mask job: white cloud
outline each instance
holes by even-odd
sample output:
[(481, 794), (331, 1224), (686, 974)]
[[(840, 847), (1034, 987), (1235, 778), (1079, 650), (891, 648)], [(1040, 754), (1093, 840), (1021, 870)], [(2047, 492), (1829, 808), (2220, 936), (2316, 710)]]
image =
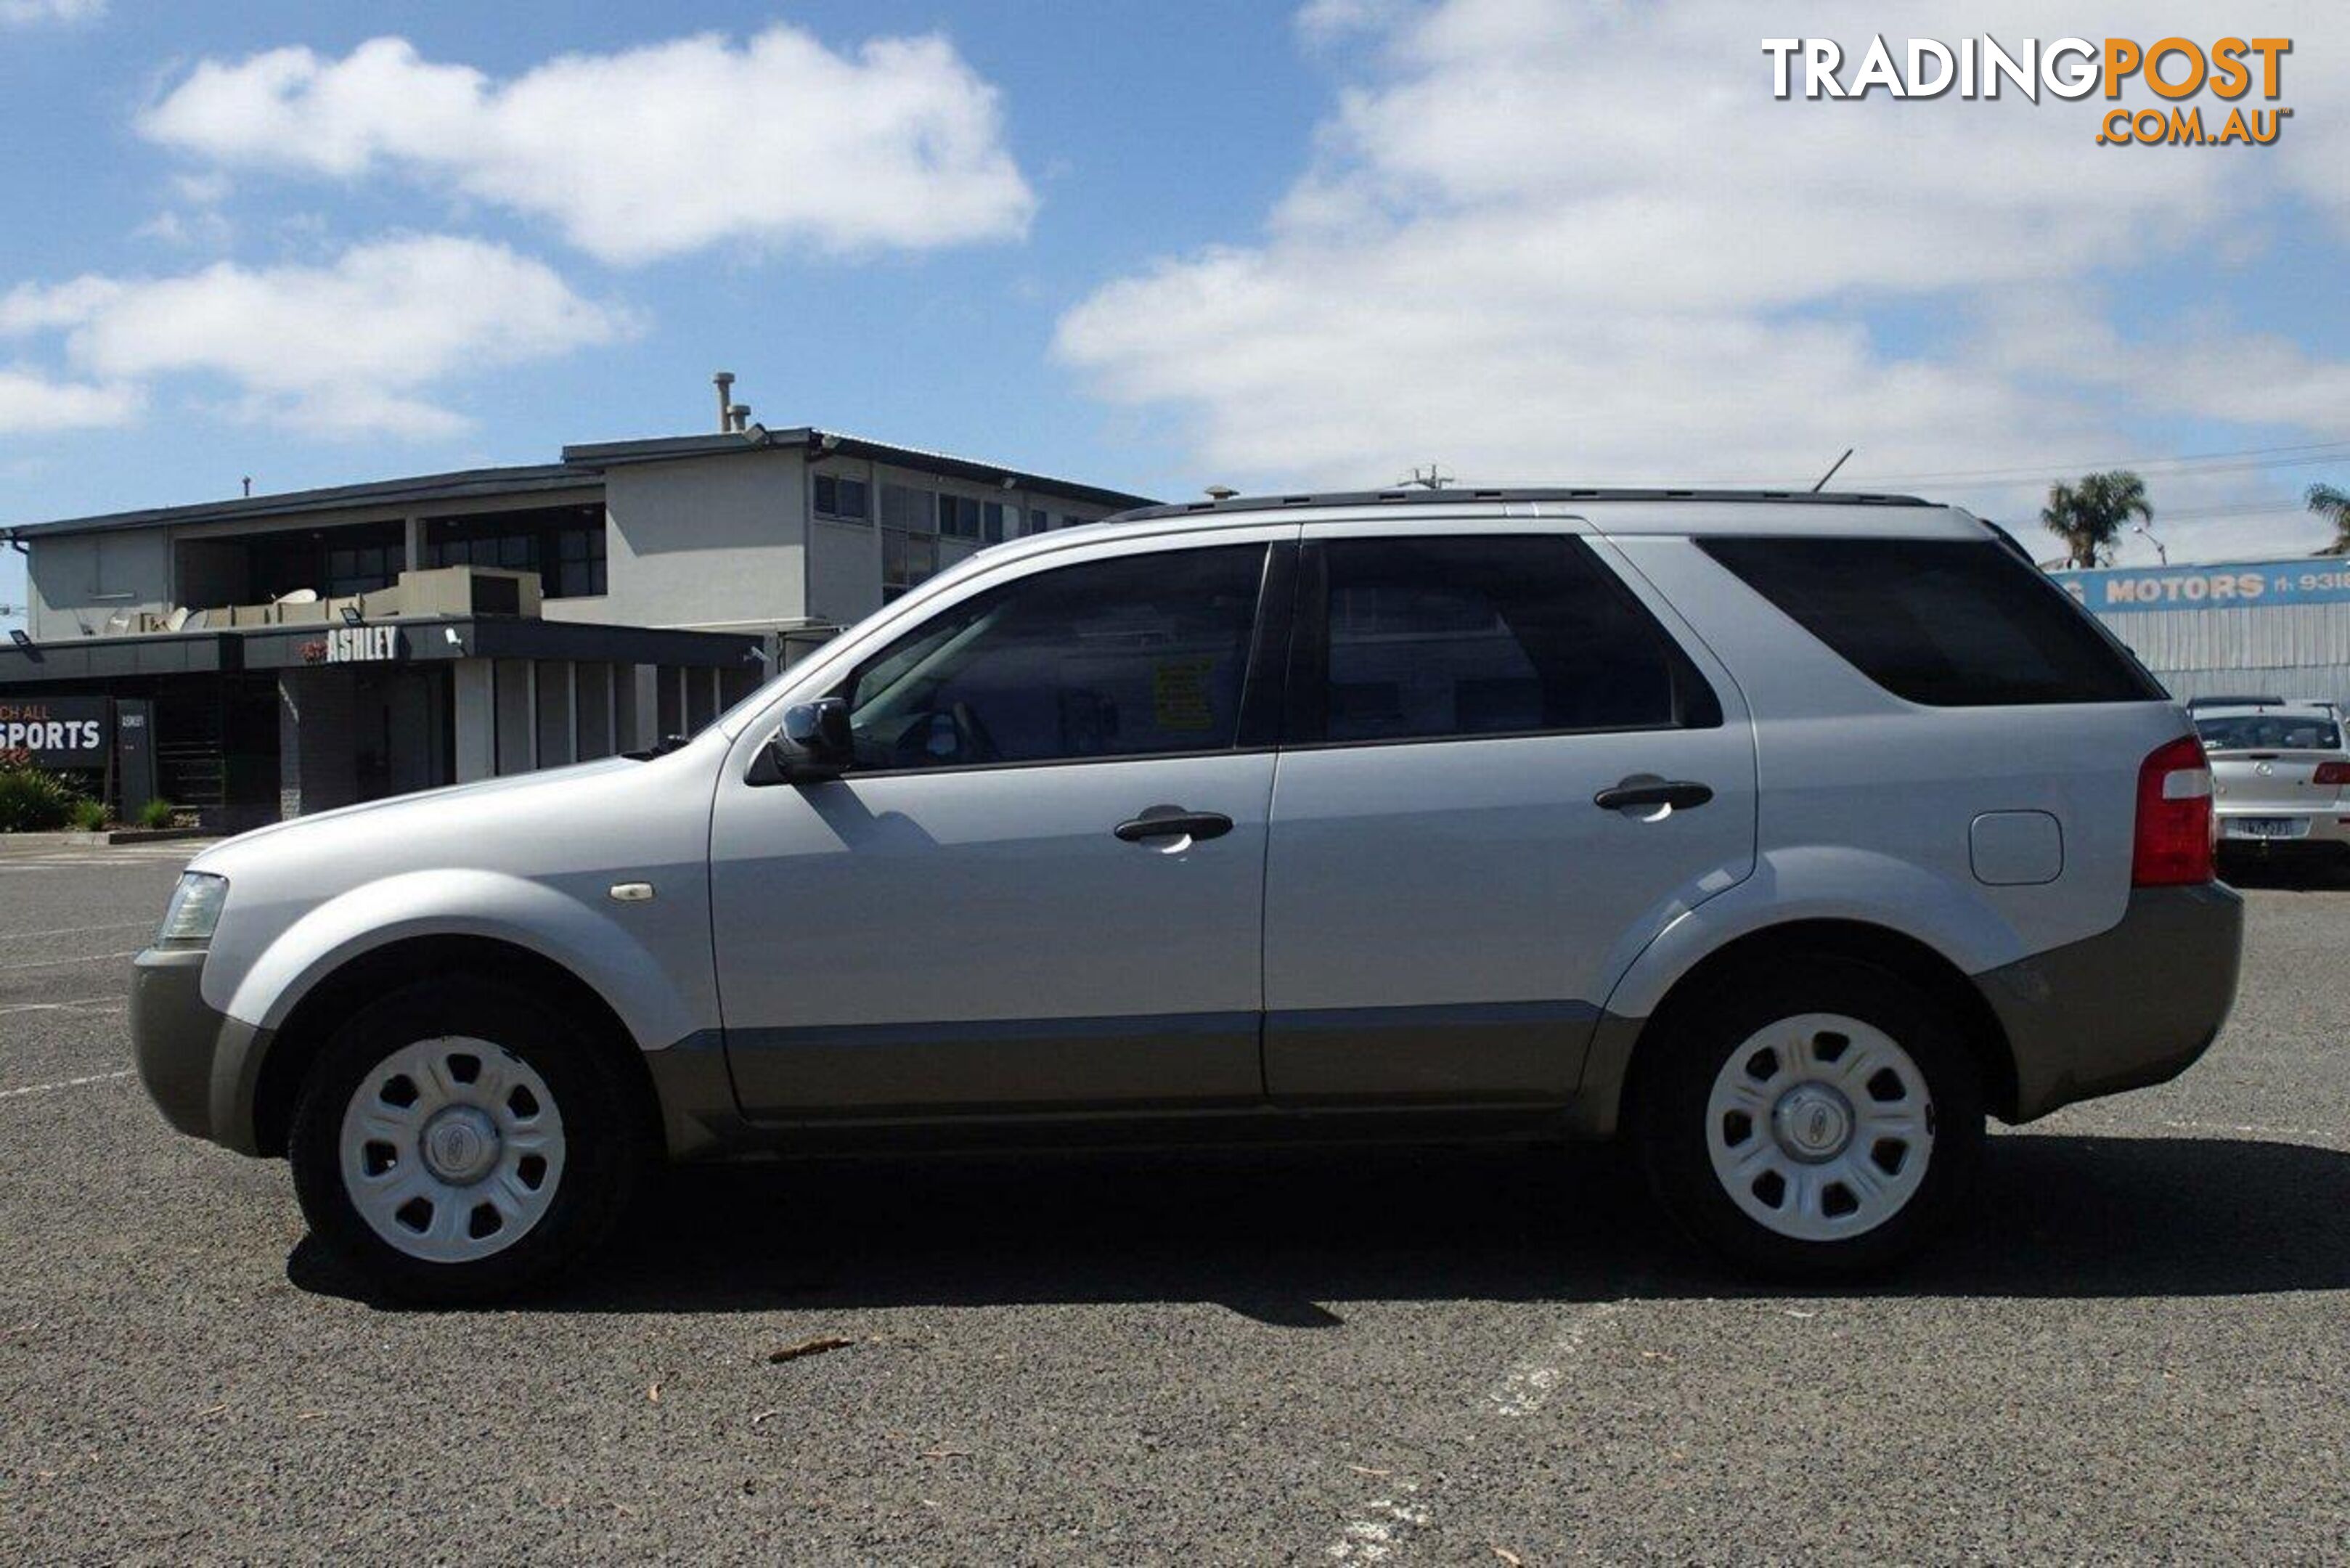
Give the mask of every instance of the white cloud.
[(401, 38), (378, 38), (335, 60), (296, 47), (230, 62), (205, 60), (138, 121), (150, 140), (224, 165), (356, 179), (386, 170), (443, 182), (456, 192), (553, 221), (573, 243), (608, 262), (635, 265), (727, 243), (803, 244), (838, 253), (878, 247), (920, 249), (1023, 236), (1036, 199), (1005, 145), (997, 95), (941, 36), (873, 39), (850, 55), (832, 53), (807, 32), (777, 24), (740, 45), (710, 34), (608, 55), (566, 55), (504, 82), (466, 66), (428, 62)]
[(0, 0), (0, 26), (28, 26), (52, 23), (73, 24), (95, 19), (104, 15), (107, 9), (107, 0)]
[(204, 248), (218, 251), (227, 250), (234, 230), (228, 219), (215, 210), (199, 208), (184, 213), (177, 209), (166, 208), (131, 230), (133, 238), (151, 240), (173, 248)]
[(393, 239), (356, 246), (329, 265), (248, 268), (224, 262), (176, 278), (126, 278), (89, 275), (51, 286), (26, 285), (0, 297), (0, 336), (63, 333), (66, 358), (80, 373), (101, 381), (142, 386), (167, 375), (205, 375), (224, 379), (236, 391), (235, 412), (328, 434), (384, 433), (420, 438), (451, 435), (467, 427), (464, 418), (432, 400), (435, 389), (482, 369), (548, 358), (625, 336), (635, 328), (628, 313), (582, 298), (546, 265), (496, 244), (445, 235)]
[(135, 385), (103, 385), (83, 382), (59, 382), (34, 368), (0, 366), (0, 434), (52, 433), (75, 430), (117, 427), (130, 422), (143, 409), (143, 390)]
[[(1733, 0), (1638, 8), (1534, 0), (1456, 0), (1394, 14), (1366, 0), (1315, 0), (1300, 19), (1308, 31), (1386, 18), (1366, 78), (1343, 93), (1306, 167), (1256, 239), (1170, 258), (1100, 288), (1063, 317), (1055, 350), (1111, 401), (1179, 412), (1204, 482), (1379, 485), (1433, 455), (1471, 481), (1808, 483), (1848, 444), (1861, 452), (1840, 479), (1990, 468), (2146, 447), (2127, 434), (2148, 416), (2182, 414), (2339, 436), (2347, 366), (2312, 345), (2231, 339), (2223, 321), (2123, 334), (2097, 286), (2185, 251), (2277, 244), (2330, 245), (2345, 229), (2294, 218), (2294, 201), (2350, 226), (2350, 192), (2329, 130), (2350, 103), (2320, 63), (2350, 42), (2331, 6), (2267, 16), (2254, 31), (2294, 37), (2284, 97), (2297, 115), (2278, 146), (2202, 150), (2097, 147), (2100, 100), (1781, 102), (1772, 97), (1764, 32), (1840, 37), (1856, 57), (1872, 35), (2053, 36), (2045, 8), (2010, 0), (1910, 23), (1879, 5), (1820, 6), (1783, 27)], [(2209, 36), (2209, 18), (2179, 7), (2168, 21), (2099, 5), (2062, 17), (2066, 34)]]

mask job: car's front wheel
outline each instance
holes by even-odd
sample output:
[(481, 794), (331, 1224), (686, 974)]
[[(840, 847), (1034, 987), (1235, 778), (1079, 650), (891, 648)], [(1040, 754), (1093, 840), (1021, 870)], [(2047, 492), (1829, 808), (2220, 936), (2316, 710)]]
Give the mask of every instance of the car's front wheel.
[(630, 1085), (597, 1043), (559, 1012), (529, 996), (485, 982), (455, 978), (408, 986), (354, 1014), (325, 1045), (296, 1101), (288, 1147), (298, 1196), (314, 1235), (377, 1292), (398, 1300), (444, 1304), (495, 1298), (539, 1282), (598, 1245), (626, 1206), (647, 1155)]
[(1825, 956), (1731, 975), (1670, 1031), (1639, 1106), (1640, 1149), (1659, 1200), (1698, 1239), (1767, 1273), (1837, 1276), (1882, 1268), (1908, 1253), (1949, 1219), (1969, 1191), (1982, 1151), (1984, 1110), (1979, 1069), (1950, 1021), (1918, 988), (1872, 965)]

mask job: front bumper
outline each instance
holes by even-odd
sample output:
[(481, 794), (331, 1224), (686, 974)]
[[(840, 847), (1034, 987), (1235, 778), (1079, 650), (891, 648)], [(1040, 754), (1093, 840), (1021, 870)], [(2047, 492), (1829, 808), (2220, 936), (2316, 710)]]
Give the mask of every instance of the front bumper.
[(203, 1002), (200, 986), (206, 952), (202, 950), (149, 949), (135, 958), (129, 1011), (133, 1055), (140, 1080), (167, 1121), (178, 1130), (248, 1154), (256, 1153), (252, 1114), (252, 1078), (260, 1060), (257, 1032), (227, 1017)]
[(2243, 907), (2241, 897), (2221, 884), (2136, 889), (2122, 921), (2106, 931), (1981, 974), (1977, 981), (2006, 1033), (2016, 1071), (2015, 1122), (2030, 1120), (2076, 1101), (2165, 1082), (2184, 1071), (2210, 1047), (2232, 1006), (2241, 965)]

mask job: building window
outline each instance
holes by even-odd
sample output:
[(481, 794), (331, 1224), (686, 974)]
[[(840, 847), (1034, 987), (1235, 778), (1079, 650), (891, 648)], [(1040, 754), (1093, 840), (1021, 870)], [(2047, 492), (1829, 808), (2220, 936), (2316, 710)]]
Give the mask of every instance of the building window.
[(377, 591), (394, 582), (404, 563), (404, 549), (397, 545), (377, 545), (354, 547), (331, 547), (326, 553), (325, 592), (328, 597), (340, 597)]
[(605, 511), (600, 504), (426, 519), (423, 564), (432, 567), (464, 566), (537, 572), (544, 598), (603, 596), (608, 590)]
[(817, 515), (837, 520), (866, 522), (870, 521), (870, 489), (867, 481), (831, 474), (819, 473), (814, 477), (814, 507)]
[(965, 539), (979, 539), (982, 533), (981, 503), (973, 497), (940, 493), (937, 498), (938, 518), (938, 532), (944, 536)]
[(1059, 526), (1066, 528), (1078, 526), (1089, 520), (1076, 514), (1063, 514)]
[(1028, 511), (1028, 533), (1032, 535), (1040, 534), (1049, 531), (1051, 524), (1049, 513), (1043, 508), (1033, 508)]
[(984, 540), (991, 544), (1003, 542), (1009, 532), (1016, 531), (1012, 525), (1017, 524), (1018, 509), (999, 502), (987, 502), (982, 507), (982, 527)]
[(887, 603), (938, 570), (938, 531), (941, 516), (938, 502), (931, 492), (900, 484), (885, 483), (880, 486), (880, 521), (883, 552), (883, 601)]

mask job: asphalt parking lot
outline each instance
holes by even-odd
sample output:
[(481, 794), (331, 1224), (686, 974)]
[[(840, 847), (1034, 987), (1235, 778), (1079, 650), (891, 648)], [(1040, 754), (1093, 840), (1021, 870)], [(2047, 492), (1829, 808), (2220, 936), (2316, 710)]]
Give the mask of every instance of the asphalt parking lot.
[(1651, 1212), (1590, 1155), (1437, 1152), (755, 1168), (678, 1175), (594, 1276), (519, 1311), (387, 1313), (353, 1299), (307, 1249), (283, 1166), (250, 1162), (170, 1133), (125, 1070), (123, 979), (189, 846), (75, 850), (0, 847), (0, 1561), (765, 1559), (934, 1563), (1072, 1561), (1524, 1563), (1638, 1559), (2341, 1559), (2350, 1536), (2350, 883), (2266, 877), (2252, 892), (2248, 973), (2234, 1021), (2211, 1055), (2178, 1084), (2076, 1109), (1994, 1139), (1980, 1218), (1892, 1284), (1824, 1297), (1741, 1287), (1667, 1240)]

